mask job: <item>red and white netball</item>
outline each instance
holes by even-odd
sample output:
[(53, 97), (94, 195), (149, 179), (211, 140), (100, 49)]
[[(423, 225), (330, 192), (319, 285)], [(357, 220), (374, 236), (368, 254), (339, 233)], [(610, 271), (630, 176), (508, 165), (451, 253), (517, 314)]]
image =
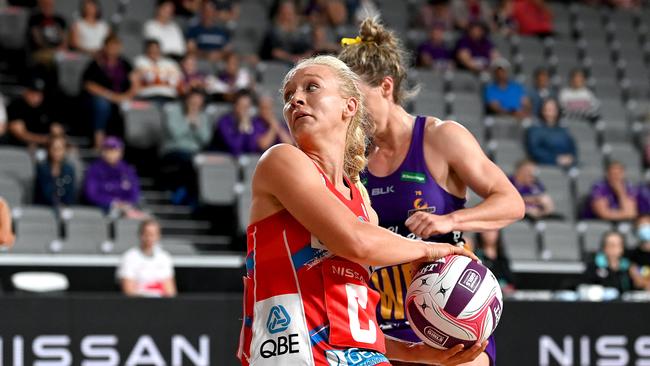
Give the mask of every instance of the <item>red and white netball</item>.
[(465, 256), (451, 255), (427, 265), (420, 269), (414, 276), (408, 290), (405, 305), (410, 326), (422, 341), (431, 346), (440, 349), (448, 349), (460, 343), (464, 344), (466, 349), (475, 343), (485, 341), (494, 331), (499, 321), (503, 307), (502, 293), (498, 281), (489, 269)]

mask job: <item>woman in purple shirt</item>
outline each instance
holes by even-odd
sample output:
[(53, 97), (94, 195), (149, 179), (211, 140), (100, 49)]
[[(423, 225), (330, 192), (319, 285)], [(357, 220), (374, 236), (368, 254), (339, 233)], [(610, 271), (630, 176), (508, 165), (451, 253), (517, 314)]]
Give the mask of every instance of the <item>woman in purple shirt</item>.
[[(524, 216), (524, 204), (519, 194), (499, 168), (488, 159), (471, 133), (458, 123), (427, 116), (412, 116), (403, 109), (402, 102), (411, 94), (405, 88), (407, 64), (404, 51), (398, 39), (374, 19), (365, 19), (361, 25), (359, 37), (344, 48), (339, 56), (363, 79), (360, 88), (365, 95), (368, 114), (376, 126), (368, 154), (368, 171), (363, 177), (374, 208), (378, 213), (380, 225), (407, 237), (458, 244), (462, 243), (462, 231), (486, 231), (498, 229)], [(395, 295), (394, 289), (403, 289), (395, 304), (386, 304), (378, 310), (377, 316), (386, 335), (410, 342), (420, 341), (410, 328), (404, 316), (404, 297), (410, 281), (410, 267), (400, 266), (383, 268), (373, 273), (372, 282), (383, 296)], [(474, 362), (470, 365), (494, 365), (495, 347), (493, 340), (488, 344), (477, 344), (460, 353), (460, 349), (441, 350), (439, 363), (456, 365), (462, 362)], [(468, 187), (486, 200), (474, 208), (463, 208)], [(390, 284), (379, 283), (378, 277), (390, 280)], [(403, 365), (397, 360), (393, 365)]]
[(594, 184), (590, 193), (587, 204), (583, 212), (582, 217), (586, 219), (594, 218), (612, 221), (617, 221), (632, 220), (636, 218), (638, 212), (637, 208), (636, 193), (635, 188), (625, 179), (625, 168), (623, 164), (617, 161), (609, 162), (606, 173), (605, 179)]
[(104, 141), (102, 147), (102, 156), (88, 167), (85, 177), (84, 188), (85, 196), (89, 203), (96, 206), (113, 215), (124, 215), (129, 218), (143, 218), (145, 214), (136, 208), (140, 198), (139, 180), (134, 168), (122, 160), (123, 152), (123, 142), (116, 137), (108, 136)]
[(261, 98), (259, 107), (260, 113), (257, 117), (251, 114), (252, 97), (249, 91), (242, 90), (235, 96), (233, 111), (221, 117), (217, 123), (215, 140), (218, 149), (226, 151), (236, 156), (249, 153), (260, 154), (277, 142), (292, 143), (291, 138), (273, 112), (272, 107), (272, 101), (267, 98)]
[(488, 69), (492, 61), (500, 57), (498, 52), (487, 36), (487, 27), (483, 24), (475, 21), (470, 24), (465, 34), (458, 41), (456, 45), (456, 57), (459, 68), (478, 73)]

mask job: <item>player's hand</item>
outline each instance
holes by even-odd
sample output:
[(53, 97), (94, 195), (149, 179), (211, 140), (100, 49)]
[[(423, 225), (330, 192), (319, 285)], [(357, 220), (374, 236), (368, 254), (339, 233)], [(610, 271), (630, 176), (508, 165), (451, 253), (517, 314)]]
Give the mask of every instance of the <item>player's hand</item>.
[(405, 221), (405, 224), (411, 232), (421, 238), (426, 239), (433, 235), (446, 234), (453, 231), (454, 227), (453, 219), (448, 215), (437, 215), (421, 211), (413, 214)]
[(424, 344), (415, 344), (411, 346), (414, 355), (418, 360), (414, 362), (447, 366), (453, 366), (473, 361), (475, 359), (487, 348), (488, 341), (481, 343), (476, 343), (468, 349), (464, 349), (463, 345), (457, 345), (447, 350), (439, 350), (428, 346)]
[(415, 276), (418, 271), (424, 266), (441, 258), (451, 255), (461, 255), (466, 256), (476, 261), (479, 261), (478, 257), (473, 253), (463, 247), (453, 245), (445, 243), (437, 243), (431, 242), (426, 244), (427, 254), (425, 257), (411, 263), (411, 275)]

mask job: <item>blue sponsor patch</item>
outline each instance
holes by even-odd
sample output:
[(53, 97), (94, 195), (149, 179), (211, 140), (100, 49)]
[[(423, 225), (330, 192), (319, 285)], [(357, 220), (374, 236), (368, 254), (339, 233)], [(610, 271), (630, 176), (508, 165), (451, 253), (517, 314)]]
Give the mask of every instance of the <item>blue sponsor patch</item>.
[(325, 355), (328, 362), (329, 366), (373, 366), (382, 363), (389, 363), (388, 359), (381, 353), (374, 351), (354, 348), (343, 350), (329, 350), (325, 351)]

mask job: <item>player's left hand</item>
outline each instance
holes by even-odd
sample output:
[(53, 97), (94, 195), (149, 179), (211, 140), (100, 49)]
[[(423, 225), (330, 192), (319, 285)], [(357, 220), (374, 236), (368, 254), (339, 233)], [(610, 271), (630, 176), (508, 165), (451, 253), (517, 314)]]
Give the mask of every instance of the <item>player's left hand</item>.
[(446, 234), (454, 230), (454, 223), (452, 219), (449, 215), (437, 215), (420, 211), (422, 212), (417, 212), (410, 216), (405, 222), (405, 224), (412, 233), (423, 239), (426, 239), (433, 235)]

